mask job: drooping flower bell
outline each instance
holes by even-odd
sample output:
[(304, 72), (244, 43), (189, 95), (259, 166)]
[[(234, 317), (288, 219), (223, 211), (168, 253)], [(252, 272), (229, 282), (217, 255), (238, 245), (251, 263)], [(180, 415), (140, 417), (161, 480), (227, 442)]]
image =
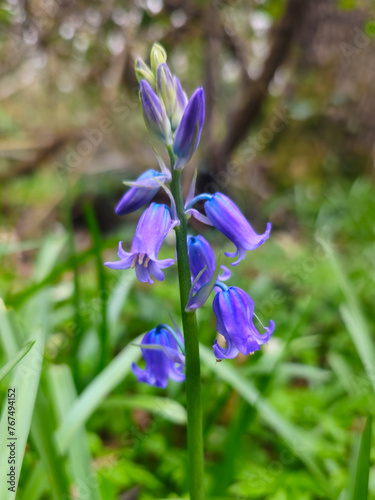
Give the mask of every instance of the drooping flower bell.
[(205, 116), (205, 100), (203, 88), (198, 88), (191, 97), (185, 109), (174, 138), (173, 149), (174, 153), (177, 157), (174, 169), (182, 169), (191, 158), (199, 144)]
[(155, 152), (161, 171), (157, 171), (152, 169), (148, 170), (142, 174), (134, 182), (124, 182), (125, 185), (130, 186), (130, 189), (125, 193), (116, 207), (115, 211), (117, 215), (126, 215), (140, 208), (150, 202), (157, 193), (161, 185), (171, 180), (171, 174), (161, 158), (156, 151)]
[(157, 72), (157, 79), (156, 84), (158, 93), (162, 100), (164, 104), (168, 117), (171, 118), (174, 112), (176, 104), (176, 97), (175, 82), (167, 64), (163, 63), (164, 64), (159, 65)]
[(183, 338), (180, 332), (174, 331), (166, 325), (161, 324), (152, 330), (146, 333), (141, 343), (141, 350), (146, 363), (145, 369), (139, 368), (134, 362), (132, 365), (133, 372), (137, 378), (138, 382), (143, 382), (161, 388), (166, 388), (169, 378), (179, 382), (184, 380), (185, 376), (182, 371), (184, 367), (184, 355), (180, 353), (178, 347), (183, 345)]
[(228, 358), (233, 358), (237, 356), (240, 351), (245, 356), (261, 348), (259, 346), (264, 344), (268, 341), (274, 330), (275, 325), (271, 319), (268, 327), (263, 327), (266, 333), (260, 334), (253, 322), (254, 314), (254, 302), (248, 294), (238, 287), (232, 286), (223, 290), (216, 294), (213, 303), (213, 308), (217, 321), (217, 331), (225, 338), (227, 345), (226, 349), (218, 345), (216, 339), (213, 347), (214, 353), (217, 359)]
[(186, 94), (184, 91), (178, 78), (176, 76), (174, 77), (176, 96), (175, 109), (173, 115), (171, 119), (171, 124), (174, 132), (178, 127), (186, 107), (188, 103), (188, 99)]
[(164, 274), (161, 269), (166, 268), (174, 264), (174, 259), (168, 259), (158, 260), (157, 256), (161, 246), (165, 238), (172, 228), (178, 224), (178, 221), (172, 220), (170, 210), (167, 206), (162, 204), (152, 203), (145, 211), (139, 220), (133, 240), (130, 253), (125, 252), (122, 247), (122, 242), (119, 243), (118, 254), (120, 261), (114, 262), (106, 262), (105, 264), (108, 268), (119, 270), (135, 268), (136, 276), (140, 282), (144, 282), (153, 283), (151, 275), (160, 282), (164, 279)]
[(208, 218), (213, 225), (229, 239), (233, 242), (237, 250), (233, 253), (224, 253), (229, 257), (239, 257), (236, 261), (232, 263), (233, 266), (238, 265), (239, 262), (245, 258), (246, 251), (254, 250), (266, 241), (269, 237), (271, 229), (271, 223), (267, 223), (266, 229), (264, 233), (260, 235), (255, 232), (235, 203), (222, 193), (216, 193), (212, 195), (199, 195), (196, 200), (200, 197), (207, 200), (204, 204), (205, 211)]
[(154, 91), (146, 80), (141, 80), (140, 85), (140, 98), (142, 106), (143, 114), (146, 125), (150, 133), (167, 145), (172, 145), (172, 137), (170, 121), (167, 116), (164, 104)]
[[(193, 292), (197, 291), (208, 283), (211, 279), (216, 269), (216, 264), (215, 253), (206, 239), (202, 235), (194, 236), (188, 235), (188, 252), (189, 262), (192, 278), (192, 283), (194, 283)], [(223, 272), (223, 274), (219, 276), (219, 280), (224, 281), (230, 277), (231, 272), (226, 266), (220, 266)], [(201, 273), (204, 268), (205, 270)]]

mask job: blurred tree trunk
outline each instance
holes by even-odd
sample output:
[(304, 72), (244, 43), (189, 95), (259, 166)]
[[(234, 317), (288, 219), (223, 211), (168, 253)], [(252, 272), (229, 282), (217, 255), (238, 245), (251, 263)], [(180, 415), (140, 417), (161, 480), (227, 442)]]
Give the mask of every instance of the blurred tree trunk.
[(199, 187), (203, 188), (208, 182), (212, 182), (212, 177), (224, 170), (230, 159), (231, 155), (239, 145), (246, 135), (261, 111), (262, 105), (268, 94), (268, 88), (277, 70), (287, 57), (293, 40), (303, 22), (304, 15), (309, 4), (308, 0), (288, 0), (283, 16), (273, 30), (270, 51), (261, 74), (257, 80), (253, 81), (249, 78), (234, 110), (229, 113), (227, 127), (227, 134), (223, 141), (219, 144), (211, 142), (211, 146), (208, 152), (208, 160), (210, 180), (203, 176)]

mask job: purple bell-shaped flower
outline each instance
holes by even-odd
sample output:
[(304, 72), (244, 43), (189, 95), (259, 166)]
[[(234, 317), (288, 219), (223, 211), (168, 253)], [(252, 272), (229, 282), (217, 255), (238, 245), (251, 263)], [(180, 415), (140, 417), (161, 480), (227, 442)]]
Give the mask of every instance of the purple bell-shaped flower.
[(161, 269), (166, 268), (174, 264), (174, 259), (168, 259), (158, 260), (157, 256), (161, 246), (165, 238), (172, 228), (178, 224), (178, 221), (172, 220), (170, 210), (167, 206), (162, 204), (152, 203), (145, 211), (142, 215), (138, 223), (130, 252), (125, 252), (122, 247), (122, 242), (119, 243), (118, 254), (120, 261), (114, 262), (106, 262), (105, 265), (112, 269), (120, 270), (124, 269), (135, 268), (136, 276), (140, 282), (144, 282), (153, 283), (151, 275), (160, 282), (164, 279), (164, 274)]
[(254, 314), (254, 302), (248, 294), (238, 287), (232, 286), (222, 290), (216, 294), (213, 302), (213, 308), (217, 321), (217, 331), (225, 338), (227, 345), (226, 349), (218, 345), (216, 339), (213, 348), (214, 352), (217, 359), (228, 358), (233, 358), (237, 356), (240, 351), (245, 356), (261, 348), (259, 346), (264, 344), (268, 341), (274, 330), (275, 325), (271, 319), (268, 327), (263, 327), (266, 333), (260, 334), (253, 322)]
[(235, 203), (222, 193), (216, 193), (212, 195), (200, 195), (200, 197), (206, 197), (207, 201), (203, 204), (207, 216), (212, 225), (213, 225), (229, 239), (233, 242), (237, 250), (233, 253), (224, 253), (229, 257), (239, 257), (232, 265), (234, 266), (244, 259), (247, 251), (254, 250), (264, 243), (269, 237), (271, 229), (271, 223), (267, 223), (266, 229), (264, 233), (260, 235), (255, 232), (250, 224), (241, 212)]
[(145, 369), (141, 369), (134, 362), (132, 365), (133, 372), (137, 378), (138, 382), (143, 382), (161, 388), (166, 388), (169, 378), (179, 382), (185, 380), (185, 376), (183, 372), (185, 358), (178, 349), (179, 345), (183, 347), (183, 338), (180, 332), (174, 331), (166, 325), (161, 324), (152, 330), (146, 333), (141, 343), (141, 351), (146, 363)]

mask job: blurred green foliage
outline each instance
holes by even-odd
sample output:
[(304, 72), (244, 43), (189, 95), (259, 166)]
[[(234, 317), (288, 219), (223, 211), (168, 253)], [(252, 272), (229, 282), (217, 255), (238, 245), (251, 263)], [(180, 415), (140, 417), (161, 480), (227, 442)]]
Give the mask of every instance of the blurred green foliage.
[[(265, 56), (270, 26), (281, 18), (288, 2), (279, 0), (218, 2), (222, 31), (210, 33), (210, 2), (181, 4), (153, 1), (116, 3), (62, 5), (59, 16), (48, 16), (37, 43), (26, 42), (28, 30), (13, 1), (0, 8), (1, 33), (0, 110), (0, 220), (0, 367), (13, 368), (0, 382), (1, 402), (15, 380), (26, 380), (17, 423), (20, 441), (27, 442), (17, 499), (161, 500), (186, 498), (188, 479), (183, 385), (171, 382), (165, 392), (136, 382), (129, 365), (140, 353), (131, 343), (141, 334), (173, 316), (179, 322), (179, 303), (176, 267), (166, 269), (166, 281), (152, 285), (136, 283), (132, 271), (116, 272), (101, 267), (101, 261), (114, 260), (119, 239), (129, 249), (139, 213), (119, 219), (112, 211), (123, 192), (122, 180), (154, 165), (138, 103), (137, 90), (130, 62), (133, 55), (145, 55), (156, 38), (168, 48), (170, 64), (190, 93), (199, 84), (209, 85), (209, 37), (215, 50), (214, 118), (210, 130), (219, 143), (223, 141), (236, 98), (252, 87)], [(261, 321), (275, 320), (276, 330), (269, 344), (250, 357), (215, 364), (211, 348), (216, 336), (216, 325), (210, 302), (198, 313), (202, 358), (206, 486), (209, 499), (316, 500), (362, 500), (369, 472), (368, 499), (375, 499), (374, 432), (367, 417), (373, 414), (375, 382), (374, 328), (375, 276), (373, 146), (372, 45), (367, 46), (348, 61), (340, 51), (342, 41), (354, 45), (353, 27), (371, 26), (371, 8), (352, 1), (316, 1), (300, 37), (293, 42), (289, 56), (267, 90), (267, 98), (238, 149), (231, 154), (232, 168), (213, 176), (207, 131), (203, 132), (201, 148), (184, 173), (187, 188), (194, 167), (219, 189), (230, 194), (259, 232), (270, 219), (274, 225), (270, 240), (234, 269), (230, 282), (246, 290), (253, 298)], [(115, 127), (90, 155), (70, 164), (67, 155), (77, 151), (85, 130), (92, 131), (107, 117)], [(202, 231), (217, 252), (232, 251), (230, 243), (217, 232), (194, 224), (192, 232)], [(35, 20), (39, 3), (26, 4), (26, 19)], [(161, 258), (174, 256), (173, 237), (162, 249)], [(120, 67), (122, 76), (112, 85), (108, 83), (110, 70)], [(286, 126), (272, 133), (272, 119), (281, 115)], [(37, 156), (56, 140), (63, 140), (49, 155)], [(19, 39), (6, 36), (8, 32), (22, 39), (21, 50), (10, 50)]]

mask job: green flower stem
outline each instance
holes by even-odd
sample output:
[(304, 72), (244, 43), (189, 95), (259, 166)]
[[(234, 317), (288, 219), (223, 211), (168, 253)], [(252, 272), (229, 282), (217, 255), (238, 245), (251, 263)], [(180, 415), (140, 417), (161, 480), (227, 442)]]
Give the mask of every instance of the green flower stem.
[(189, 466), (189, 487), (191, 500), (204, 500), (204, 454), (202, 428), (201, 393), (200, 364), (197, 320), (195, 312), (186, 312), (185, 310), (188, 300), (191, 283), (191, 276), (188, 257), (187, 240), (187, 220), (184, 210), (184, 204), (181, 187), (181, 171), (173, 169), (175, 161), (173, 150), (168, 150), (171, 162), (172, 178), (172, 193), (176, 203), (177, 213), (180, 223), (176, 230), (176, 241), (181, 309), (185, 346), (186, 366), (187, 427)]

